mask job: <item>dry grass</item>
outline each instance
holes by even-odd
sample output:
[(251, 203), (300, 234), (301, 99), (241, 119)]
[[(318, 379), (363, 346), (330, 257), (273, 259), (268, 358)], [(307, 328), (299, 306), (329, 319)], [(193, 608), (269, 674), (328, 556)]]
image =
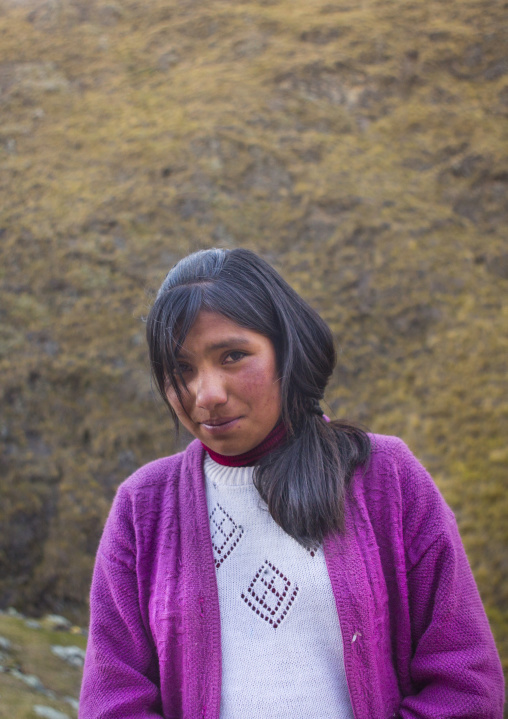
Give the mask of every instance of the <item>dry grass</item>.
[(506, 438), (508, 433), (506, 192), (508, 176), (508, 72), (502, 28), (507, 15), (503, 2), (475, 0), (414, 2), (275, 2), (60, 2), (1, 5), (0, 18), (1, 288), (0, 365), (6, 410), (0, 427), (3, 446), (0, 551), (0, 602), (42, 610), (50, 606), (83, 619), (94, 550), (114, 489), (141, 462), (174, 451), (175, 444), (149, 389), (141, 317), (146, 313), (152, 291), (172, 263), (191, 250), (214, 245), (251, 247), (272, 261), (330, 323), (342, 348), (340, 365), (327, 397), (331, 413), (363, 421), (376, 431), (400, 434), (431, 469), (456, 515), (508, 672)]

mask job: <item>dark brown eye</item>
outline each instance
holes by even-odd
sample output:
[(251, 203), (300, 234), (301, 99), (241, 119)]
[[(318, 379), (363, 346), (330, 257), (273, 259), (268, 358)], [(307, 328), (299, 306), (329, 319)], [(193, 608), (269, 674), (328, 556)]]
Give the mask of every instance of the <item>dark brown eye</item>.
[(247, 355), (245, 354), (247, 353), (240, 351), (233, 351), (229, 353), (228, 354), (225, 359), (226, 362), (236, 362), (240, 360)]
[(191, 370), (191, 366), (183, 362), (180, 362), (175, 368), (173, 372), (173, 376), (177, 379), (179, 378), (181, 374), (185, 374)]

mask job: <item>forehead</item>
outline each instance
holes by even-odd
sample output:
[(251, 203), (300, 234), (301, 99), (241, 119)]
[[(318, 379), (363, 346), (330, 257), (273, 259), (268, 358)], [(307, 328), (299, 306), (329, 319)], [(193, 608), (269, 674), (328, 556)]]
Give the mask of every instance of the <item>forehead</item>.
[(225, 347), (254, 345), (258, 347), (272, 347), (271, 341), (263, 335), (253, 330), (243, 327), (232, 320), (218, 313), (202, 310), (198, 314), (195, 321), (189, 330), (179, 354), (206, 352), (211, 352)]

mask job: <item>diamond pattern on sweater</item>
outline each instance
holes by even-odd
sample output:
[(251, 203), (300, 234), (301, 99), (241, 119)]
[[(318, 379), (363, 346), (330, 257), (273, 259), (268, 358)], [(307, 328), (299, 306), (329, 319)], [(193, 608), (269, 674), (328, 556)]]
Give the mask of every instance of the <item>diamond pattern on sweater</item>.
[(267, 621), (275, 630), (285, 618), (297, 595), (299, 590), (285, 575), (270, 562), (267, 559), (257, 572), (250, 584), (246, 592), (241, 595), (249, 607), (262, 619)]
[(235, 548), (243, 535), (243, 528), (235, 522), (227, 511), (217, 502), (210, 516), (211, 535), (216, 569), (218, 569)]

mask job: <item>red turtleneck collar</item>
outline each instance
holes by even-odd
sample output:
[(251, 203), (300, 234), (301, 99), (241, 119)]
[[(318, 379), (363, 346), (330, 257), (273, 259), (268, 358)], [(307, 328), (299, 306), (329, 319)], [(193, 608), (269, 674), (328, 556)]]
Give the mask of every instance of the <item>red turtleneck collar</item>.
[(219, 464), (232, 467), (251, 466), (256, 464), (258, 460), (283, 443), (286, 437), (286, 429), (283, 423), (279, 422), (265, 438), (260, 444), (247, 452), (238, 455), (230, 456), (220, 454), (212, 450), (203, 444), (204, 449), (207, 451), (212, 459)]

